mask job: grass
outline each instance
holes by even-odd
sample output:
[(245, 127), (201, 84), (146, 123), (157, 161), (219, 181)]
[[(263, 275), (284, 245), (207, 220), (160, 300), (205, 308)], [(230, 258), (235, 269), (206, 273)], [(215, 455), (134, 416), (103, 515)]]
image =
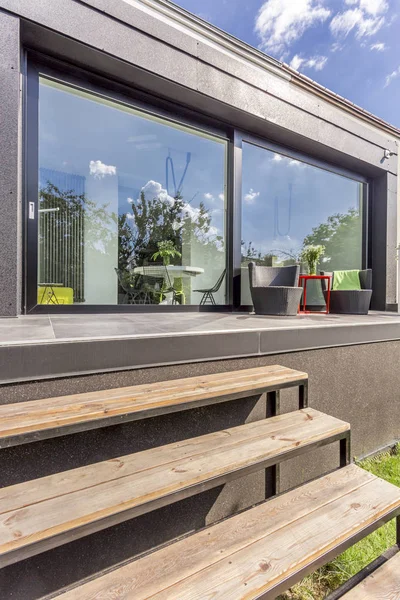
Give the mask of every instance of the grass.
[[(395, 544), (395, 521), (391, 521), (346, 551), (335, 560), (308, 577), (281, 596), (279, 600), (323, 600), (327, 594), (345, 582), (389, 548)], [(357, 464), (368, 471), (400, 487), (400, 443), (390, 452), (381, 454), (373, 458), (362, 461)]]

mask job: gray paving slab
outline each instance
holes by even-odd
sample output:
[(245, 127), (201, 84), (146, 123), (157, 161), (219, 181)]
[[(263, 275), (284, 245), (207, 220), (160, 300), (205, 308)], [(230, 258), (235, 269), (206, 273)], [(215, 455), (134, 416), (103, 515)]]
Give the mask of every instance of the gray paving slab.
[(80, 340), (150, 337), (183, 336), (194, 334), (213, 334), (243, 332), (270, 332), (321, 328), (327, 330), (338, 327), (385, 325), (396, 326), (400, 324), (400, 314), (371, 312), (367, 315), (301, 315), (294, 317), (273, 317), (242, 313), (219, 314), (215, 313), (188, 313), (100, 314), (50, 315), (23, 316), (18, 318), (0, 319), (0, 345), (19, 345), (46, 342)]

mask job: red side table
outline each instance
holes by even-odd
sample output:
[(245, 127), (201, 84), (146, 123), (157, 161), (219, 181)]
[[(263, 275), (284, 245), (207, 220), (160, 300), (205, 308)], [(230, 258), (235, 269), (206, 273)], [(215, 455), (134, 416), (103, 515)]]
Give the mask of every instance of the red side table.
[[(299, 283), (303, 288), (303, 299), (299, 306), (299, 313), (304, 314), (310, 314), (314, 313), (321, 314), (328, 314), (330, 307), (331, 281), (331, 276), (325, 275), (299, 275)], [(327, 311), (306, 311), (306, 301), (307, 297), (306, 294), (307, 282), (310, 280), (327, 280), (326, 310)], [(303, 310), (301, 310), (301, 304), (303, 305)]]

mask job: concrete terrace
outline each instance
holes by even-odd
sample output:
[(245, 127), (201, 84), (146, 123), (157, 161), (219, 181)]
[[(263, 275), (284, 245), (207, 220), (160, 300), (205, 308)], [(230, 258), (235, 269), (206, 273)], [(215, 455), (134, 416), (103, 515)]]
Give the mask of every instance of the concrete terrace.
[(400, 315), (394, 313), (372, 312), (365, 316), (312, 314), (293, 317), (267, 317), (244, 313), (219, 314), (215, 313), (105, 314), (47, 315), (25, 316), (0, 320), (0, 382), (8, 382), (155, 366), (267, 355), (330, 347), (400, 340)]

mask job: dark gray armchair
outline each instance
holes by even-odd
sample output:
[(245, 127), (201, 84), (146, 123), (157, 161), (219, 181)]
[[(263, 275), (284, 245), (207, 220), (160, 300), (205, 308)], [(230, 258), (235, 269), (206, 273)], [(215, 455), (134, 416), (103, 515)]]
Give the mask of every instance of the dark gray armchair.
[[(361, 290), (339, 290), (331, 291), (330, 302), (330, 313), (341, 314), (368, 314), (372, 293), (372, 269), (359, 270), (359, 275)], [(327, 288), (327, 284), (326, 280), (321, 280), (322, 291), (326, 300)], [(335, 272), (330, 273), (321, 271), (321, 275), (328, 275), (332, 277), (331, 282), (331, 289), (333, 286)]]
[(252, 262), (248, 265), (249, 271), (250, 289), (255, 312), (262, 315), (272, 315), (293, 316), (297, 314), (298, 308), (302, 294), (302, 288), (298, 287), (299, 271), (299, 266), (271, 267), (258, 266)]

